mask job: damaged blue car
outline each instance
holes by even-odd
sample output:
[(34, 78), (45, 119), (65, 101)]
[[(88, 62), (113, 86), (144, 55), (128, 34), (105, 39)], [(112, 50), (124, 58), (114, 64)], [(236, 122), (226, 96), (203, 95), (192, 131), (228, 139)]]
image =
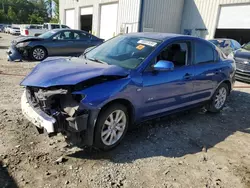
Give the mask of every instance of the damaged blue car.
[(48, 58), (33, 69), (20, 84), (26, 87), (21, 100), (23, 114), (37, 127), (40, 133), (46, 132), (50, 137), (60, 132), (66, 136), (67, 140), (74, 144), (85, 146), (91, 146), (104, 150), (108, 150), (118, 145), (124, 137), (128, 129), (141, 122), (160, 117), (176, 112), (203, 105), (211, 112), (219, 112), (223, 107), (235, 81), (235, 73), (236, 67), (233, 59), (228, 59), (211, 43), (199, 38), (172, 34), (154, 33), (135, 33), (116, 37), (90, 50), (78, 58)]

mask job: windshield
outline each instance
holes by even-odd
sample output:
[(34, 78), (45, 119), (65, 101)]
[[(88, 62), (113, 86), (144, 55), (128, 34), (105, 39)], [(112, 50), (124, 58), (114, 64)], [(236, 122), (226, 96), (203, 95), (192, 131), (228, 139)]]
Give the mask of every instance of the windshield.
[(49, 38), (55, 34), (57, 32), (53, 31), (48, 31), (44, 33), (39, 36), (39, 38), (44, 38), (45, 39)]
[(104, 62), (111, 65), (117, 65), (126, 68), (130, 69), (134, 69), (142, 63), (149, 55), (161, 42), (161, 41), (152, 39), (130, 36), (126, 36), (122, 35), (124, 36), (119, 36), (112, 39), (106, 42), (90, 51), (86, 54), (86, 58), (92, 60), (102, 62)]
[(248, 43), (247, 44), (243, 46), (243, 50), (244, 49), (248, 51), (250, 51), (250, 42)]

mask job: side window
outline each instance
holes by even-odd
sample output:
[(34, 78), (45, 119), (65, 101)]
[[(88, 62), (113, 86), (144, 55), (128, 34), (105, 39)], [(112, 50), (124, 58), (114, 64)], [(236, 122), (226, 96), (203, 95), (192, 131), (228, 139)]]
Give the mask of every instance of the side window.
[(77, 33), (80, 37), (81, 40), (86, 40), (90, 39), (90, 35), (86, 33), (82, 32), (78, 33)]
[(74, 33), (69, 31), (63, 31), (65, 32), (61, 32), (54, 36), (53, 39), (60, 40), (70, 40), (70, 36), (71, 38), (73, 35), (73, 39), (74, 37)]
[(214, 62), (214, 51), (212, 47), (208, 44), (207, 44), (204, 42), (196, 42), (195, 45), (195, 64), (200, 64), (205, 63)]
[(44, 24), (43, 27), (44, 29), (48, 29), (48, 24)]
[(70, 40), (80, 40), (80, 36), (79, 33), (75, 32), (70, 32)]
[(62, 28), (68, 28), (69, 30), (69, 27), (65, 25), (61, 25)]
[(170, 61), (174, 63), (175, 67), (179, 67), (187, 65), (188, 56), (190, 51), (190, 43), (182, 42), (177, 42), (179, 43), (174, 43), (170, 45), (166, 48), (158, 55), (157, 60), (157, 61), (162, 60)]
[(56, 24), (51, 24), (51, 28), (52, 30), (55, 29), (59, 29), (60, 27), (60, 25)]

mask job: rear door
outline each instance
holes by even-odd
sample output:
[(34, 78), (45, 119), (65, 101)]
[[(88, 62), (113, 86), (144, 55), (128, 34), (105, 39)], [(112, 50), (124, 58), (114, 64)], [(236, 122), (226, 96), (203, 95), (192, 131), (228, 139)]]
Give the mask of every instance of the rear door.
[(217, 51), (213, 48), (211, 44), (205, 41), (196, 41), (195, 44), (195, 59), (194, 63), (195, 71), (194, 80), (195, 78), (194, 85), (194, 98), (197, 102), (201, 102), (210, 99), (215, 89), (220, 81), (224, 79), (222, 74), (223, 70), (223, 64), (220, 63), (218, 59), (218, 55)]
[(85, 50), (86, 49), (92, 46), (96, 46), (95, 45), (93, 42), (92, 44), (91, 35), (85, 32), (76, 31), (75, 33), (74, 31), (74, 39), (75, 41), (74, 45), (75, 53), (80, 54), (82, 54)]
[(50, 56), (56, 56), (60, 55), (65, 56), (70, 55), (75, 52), (75, 48), (74, 45), (75, 41), (73, 37), (72, 36), (72, 32), (68, 30), (63, 31), (59, 32), (52, 37), (47, 43), (46, 49), (47, 47)]

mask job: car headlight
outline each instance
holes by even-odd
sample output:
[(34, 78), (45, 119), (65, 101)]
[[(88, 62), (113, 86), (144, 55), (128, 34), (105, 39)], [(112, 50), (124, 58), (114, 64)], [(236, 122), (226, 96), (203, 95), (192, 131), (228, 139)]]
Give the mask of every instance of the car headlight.
[(26, 47), (29, 43), (30, 42), (22, 42), (20, 43), (19, 43), (15, 46), (18, 48)]
[(228, 57), (229, 58), (234, 59), (234, 52), (233, 52), (229, 54)]

